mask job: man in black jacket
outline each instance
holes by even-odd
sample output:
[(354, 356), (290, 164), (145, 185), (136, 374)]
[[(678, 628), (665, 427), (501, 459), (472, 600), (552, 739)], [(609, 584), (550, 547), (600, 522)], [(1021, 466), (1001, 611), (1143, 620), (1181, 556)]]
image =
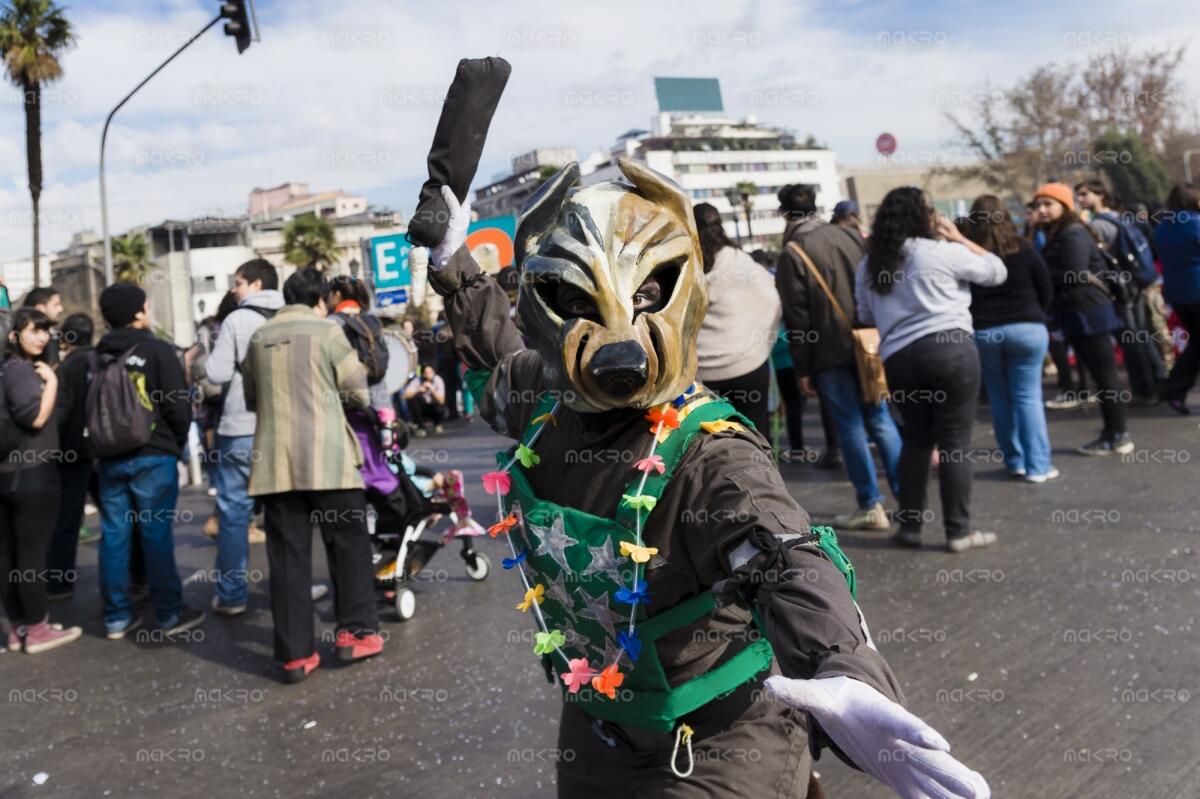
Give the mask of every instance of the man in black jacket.
[(107, 638), (120, 639), (140, 624), (129, 593), (129, 564), (131, 539), (135, 521), (141, 532), (151, 596), (160, 630), (169, 637), (193, 628), (203, 621), (204, 613), (184, 606), (174, 551), (173, 527), (179, 490), (177, 469), (191, 420), (191, 402), (182, 367), (172, 345), (153, 336), (146, 294), (134, 284), (118, 283), (106, 288), (100, 296), (100, 311), (112, 330), (99, 341), (95, 355), (123, 357), (130, 378), (138, 388), (141, 401), (153, 410), (153, 425), (149, 441), (139, 449), (98, 460), (102, 537), (99, 556)]
[[(806, 393), (816, 392), (835, 423), (847, 475), (855, 487), (857, 510), (835, 518), (836, 528), (886, 530), (891, 526), (885, 510), (867, 437), (877, 444), (894, 495), (898, 492), (899, 433), (884, 403), (870, 405), (862, 403), (849, 324), (854, 324), (855, 306), (854, 292), (855, 270), (866, 252), (861, 235), (855, 230), (822, 221), (816, 213), (815, 192), (807, 186), (786, 187), (780, 194), (782, 208), (789, 220), (776, 276), (795, 371)], [(812, 269), (817, 270), (842, 312), (836, 310)], [(807, 264), (795, 247), (806, 253), (812, 265)]]

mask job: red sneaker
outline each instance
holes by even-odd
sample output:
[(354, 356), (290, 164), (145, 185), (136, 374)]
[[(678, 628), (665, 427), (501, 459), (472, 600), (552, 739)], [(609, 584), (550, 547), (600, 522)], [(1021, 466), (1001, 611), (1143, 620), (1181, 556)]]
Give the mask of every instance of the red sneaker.
[(336, 649), (339, 660), (346, 662), (351, 662), (375, 656), (382, 651), (384, 642), (382, 637), (376, 633), (371, 633), (360, 636), (356, 636), (347, 630), (337, 632), (336, 643)]
[(302, 681), (313, 671), (320, 665), (320, 658), (319, 653), (314, 652), (311, 656), (285, 663), (282, 665), (285, 681), (289, 683), (298, 683)]

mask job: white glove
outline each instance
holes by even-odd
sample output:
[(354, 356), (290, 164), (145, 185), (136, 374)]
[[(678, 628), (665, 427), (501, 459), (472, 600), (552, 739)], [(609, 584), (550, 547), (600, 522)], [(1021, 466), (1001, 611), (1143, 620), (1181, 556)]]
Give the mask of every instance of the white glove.
[(436, 271), (444, 267), (451, 257), (466, 240), (471, 215), (469, 198), (460, 204), (452, 189), (444, 184), (441, 188), (442, 198), (449, 212), (449, 217), (446, 232), (442, 240), (431, 251), (430, 267)]
[(949, 755), (950, 745), (936, 730), (865, 683), (843, 676), (813, 679), (793, 679), (773, 675), (765, 681), (769, 691), (787, 705), (811, 713), (824, 731), (858, 767), (889, 787), (905, 799), (989, 799), (990, 790), (984, 778)]

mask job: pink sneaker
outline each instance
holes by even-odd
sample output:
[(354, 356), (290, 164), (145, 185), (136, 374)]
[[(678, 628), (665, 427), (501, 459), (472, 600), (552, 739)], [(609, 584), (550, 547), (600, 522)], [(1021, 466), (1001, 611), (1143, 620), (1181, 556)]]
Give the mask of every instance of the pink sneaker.
[(24, 634), (24, 626), (20, 625), (12, 624), (7, 635), (7, 651), (18, 652), (22, 650), (22, 638)]
[(82, 631), (79, 626), (64, 628), (48, 623), (48, 617), (41, 622), (33, 625), (28, 625), (25, 629), (25, 641), (24, 651), (28, 654), (37, 654), (71, 643), (81, 637)]

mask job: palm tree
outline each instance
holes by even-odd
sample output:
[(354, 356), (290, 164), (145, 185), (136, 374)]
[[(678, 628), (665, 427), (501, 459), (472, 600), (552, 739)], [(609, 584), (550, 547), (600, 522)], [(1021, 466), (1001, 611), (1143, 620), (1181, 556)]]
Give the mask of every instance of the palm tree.
[(41, 140), (41, 86), (62, 77), (62, 69), (58, 58), (74, 41), (75, 37), (70, 24), (63, 15), (63, 9), (50, 0), (12, 0), (0, 11), (0, 52), (8, 77), (22, 92), (25, 111), (28, 181), (32, 204), (33, 238), (33, 269), (35, 286), (42, 285), (40, 256), (39, 203), (42, 185)]
[(758, 190), (756, 184), (751, 181), (741, 181), (736, 184), (736, 189), (741, 198), (742, 206), (746, 216), (747, 224), (747, 238), (753, 248), (753, 237), (751, 221), (751, 213), (752, 211), (751, 198), (757, 194)]
[(286, 261), (301, 268), (310, 267), (323, 268), (337, 261), (339, 249), (336, 242), (335, 230), (329, 222), (311, 214), (297, 217), (284, 227), (284, 256)]
[(141, 232), (117, 237), (112, 240), (112, 247), (115, 279), (120, 282), (140, 284), (154, 265), (150, 258), (150, 247), (145, 237)]

